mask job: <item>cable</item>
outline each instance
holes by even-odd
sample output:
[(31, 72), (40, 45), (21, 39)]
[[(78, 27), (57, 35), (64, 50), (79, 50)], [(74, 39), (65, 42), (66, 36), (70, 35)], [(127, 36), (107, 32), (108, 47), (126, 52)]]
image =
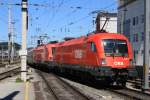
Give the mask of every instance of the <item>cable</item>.
[[(71, 22), (68, 24), (67, 25), (73, 25), (85, 19), (85, 18), (90, 17), (89, 15), (91, 14), (98, 13), (100, 10), (96, 10), (95, 12), (92, 12), (87, 15), (87, 16), (81, 18), (73, 22)], [(107, 9), (115, 5), (117, 1), (116, 1), (106, 6), (106, 7), (103, 7), (99, 9)], [(83, 8), (84, 9), (84, 8)], [(86, 8), (87, 9), (87, 8)], [(58, 22), (58, 21), (57, 21)], [(64, 26), (64, 25), (63, 25)], [(66, 26), (66, 25), (65, 26)]]
[[(50, 18), (46, 27), (47, 29), (49, 26), (51, 21), (51, 24), (53, 20), (56, 15), (61, 7), (70, 0), (64, 1), (66, 0), (60, 0), (62, 1), (58, 4), (59, 5), (55, 7), (56, 11), (55, 11), (53, 6), (53, 11), (54, 11), (51, 18)], [(52, 4), (54, 5), (54, 1)]]

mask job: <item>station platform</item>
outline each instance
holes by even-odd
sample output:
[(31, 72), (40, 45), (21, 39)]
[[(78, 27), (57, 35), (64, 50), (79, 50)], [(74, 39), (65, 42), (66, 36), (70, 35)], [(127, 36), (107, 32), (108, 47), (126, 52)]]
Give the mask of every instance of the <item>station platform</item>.
[[(35, 100), (34, 97), (35, 99), (34, 95), (34, 92), (32, 91), (34, 91), (32, 83), (21, 83), (10, 82), (6, 83), (0, 83), (0, 100)], [(27, 86), (28, 88), (28, 89), (26, 88)]]
[[(41, 82), (41, 79), (40, 78), (34, 70), (33, 68), (32, 71), (33, 72), (28, 73), (28, 77), (29, 77), (32, 79), (28, 82), (17, 82), (16, 80), (19, 76), (20, 78), (20, 74), (16, 76), (12, 77), (10, 77), (6, 79), (0, 81), (0, 100), (46, 100), (42, 98), (41, 97), (42, 93), (43, 94), (41, 91), (43, 87), (41, 86), (43, 85), (38, 84), (37, 86), (37, 83)], [(38, 93), (39, 95), (39, 96), (37, 95)]]

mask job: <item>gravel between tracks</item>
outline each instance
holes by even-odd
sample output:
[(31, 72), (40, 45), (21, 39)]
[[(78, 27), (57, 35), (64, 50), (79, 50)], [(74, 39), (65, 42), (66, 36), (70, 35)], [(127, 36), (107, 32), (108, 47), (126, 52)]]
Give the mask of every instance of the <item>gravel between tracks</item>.
[(125, 99), (117, 95), (113, 94), (113, 93), (103, 89), (98, 89), (91, 87), (78, 83), (72, 81), (62, 78), (62, 79), (70, 84), (75, 87), (80, 91), (86, 95), (87, 95), (94, 99), (95, 100), (125, 100)]
[(48, 89), (50, 90), (53, 95), (55, 95), (56, 99), (59, 100), (92, 100), (90, 97), (90, 99), (86, 96), (80, 93), (80, 91), (78, 91), (73, 88), (68, 84), (67, 84), (63, 81), (59, 79), (60, 78), (54, 75), (55, 74), (49, 73), (39, 72), (41, 76), (47, 85)]

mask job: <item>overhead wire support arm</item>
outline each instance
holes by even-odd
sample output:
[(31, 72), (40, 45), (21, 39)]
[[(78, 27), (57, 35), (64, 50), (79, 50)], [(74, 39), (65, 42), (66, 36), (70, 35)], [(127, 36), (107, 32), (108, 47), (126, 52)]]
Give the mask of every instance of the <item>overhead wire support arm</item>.
[(108, 17), (107, 16), (103, 26), (102, 25), (102, 29), (99, 30), (103, 32), (104, 30), (105, 32), (104, 28), (106, 24), (109, 20), (111, 18)]

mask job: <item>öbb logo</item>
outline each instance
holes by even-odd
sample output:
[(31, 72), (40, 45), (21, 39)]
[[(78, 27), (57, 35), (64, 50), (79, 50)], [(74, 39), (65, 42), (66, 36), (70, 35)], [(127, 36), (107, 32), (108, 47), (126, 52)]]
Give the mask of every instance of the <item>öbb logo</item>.
[(122, 62), (114, 62), (114, 65), (124, 65), (124, 63)]

